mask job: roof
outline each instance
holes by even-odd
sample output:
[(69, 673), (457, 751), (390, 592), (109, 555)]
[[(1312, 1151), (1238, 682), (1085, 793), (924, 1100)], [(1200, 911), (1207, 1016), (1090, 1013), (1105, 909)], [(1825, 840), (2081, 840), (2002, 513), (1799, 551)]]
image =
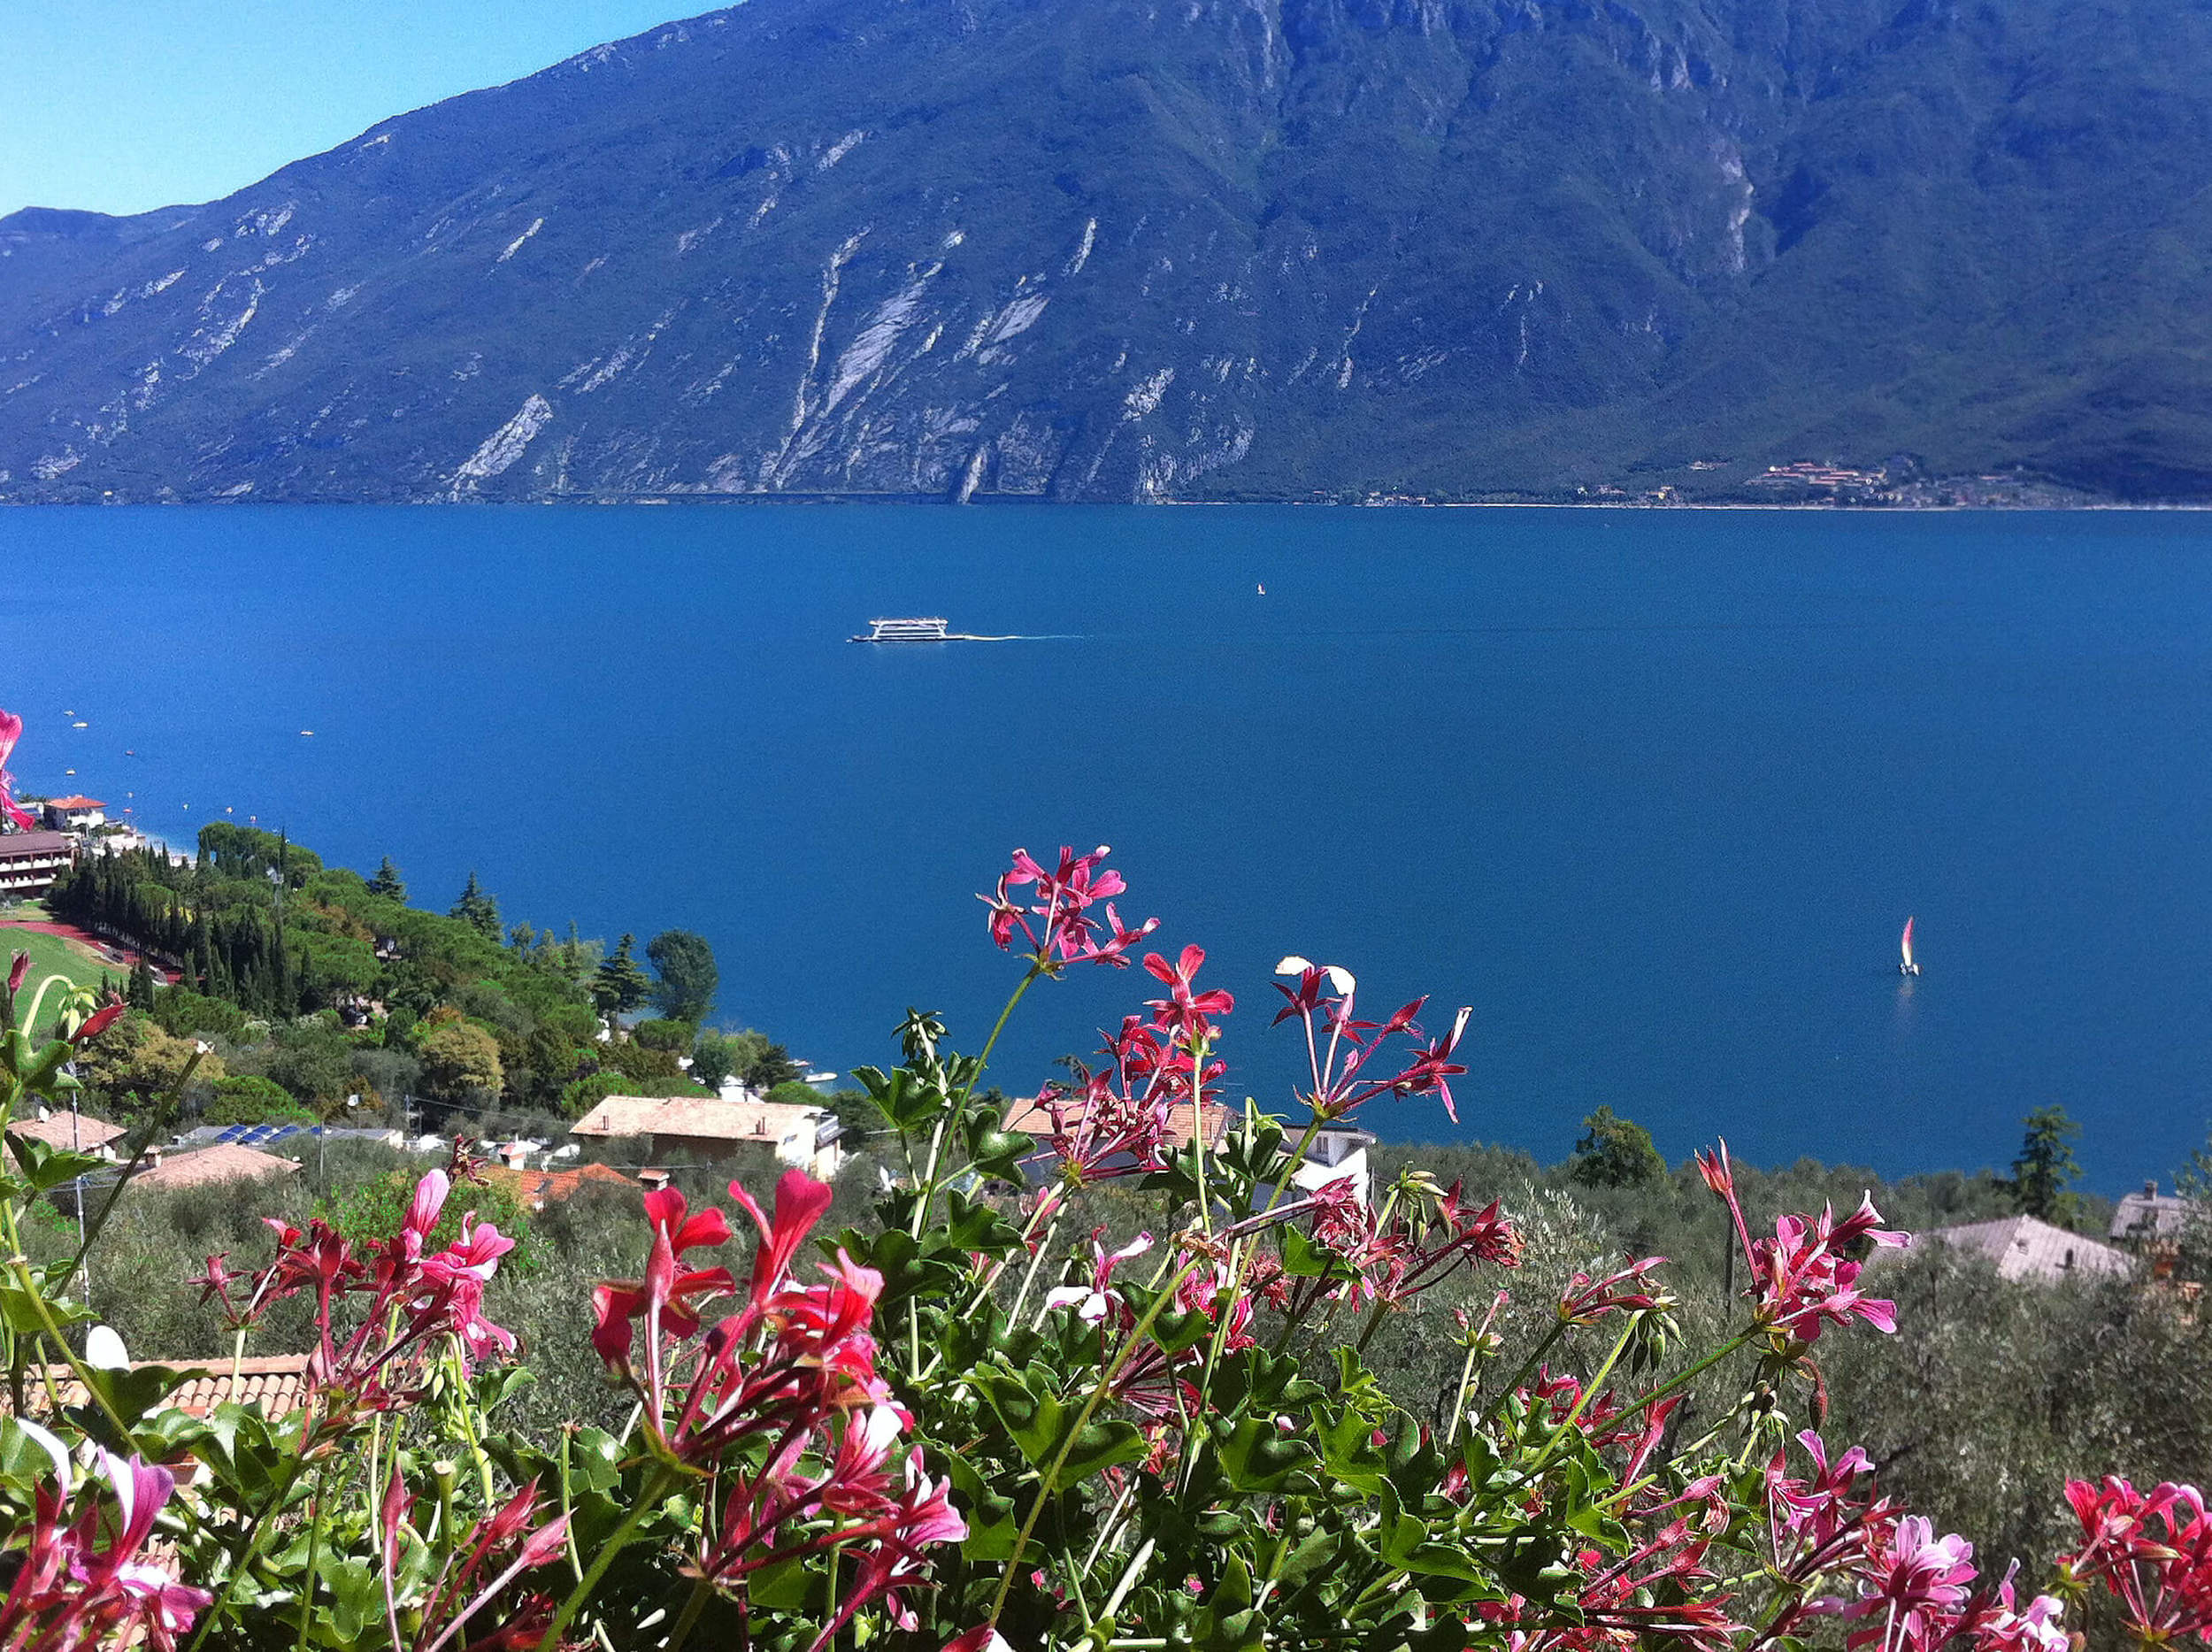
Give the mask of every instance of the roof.
[(1919, 1235), (1914, 1242), (1936, 1241), (1981, 1255), (1994, 1263), (2001, 1279), (2052, 1283), (2068, 1279), (2124, 1275), (2132, 1271), (2134, 1260), (2124, 1252), (2091, 1238), (2054, 1226), (2032, 1216), (2024, 1215), (1932, 1230)]
[(0, 834), (0, 858), (28, 857), (71, 852), (74, 841), (66, 834), (50, 831), (29, 831)]
[[(1010, 1107), (1003, 1121), (1006, 1130), (1024, 1133), (1042, 1141), (1053, 1133), (1051, 1116), (1044, 1103), (1036, 1098), (1017, 1099)], [(1194, 1139), (1194, 1109), (1190, 1103), (1177, 1103), (1169, 1108), (1166, 1133), (1171, 1151), (1179, 1151), (1188, 1147)], [(1207, 1141), (1210, 1148), (1221, 1142), (1230, 1121), (1230, 1110), (1217, 1102), (1207, 1105)]]
[(95, 809), (104, 809), (104, 801), (74, 795), (45, 799), (45, 808), (66, 811)]
[(142, 1170), (133, 1180), (135, 1186), (180, 1188), (297, 1173), (297, 1163), (242, 1144), (223, 1143), (199, 1149), (167, 1155), (160, 1164)]
[(533, 1210), (541, 1210), (549, 1203), (566, 1200), (588, 1185), (606, 1185), (634, 1191), (638, 1186), (632, 1179), (603, 1164), (592, 1164), (568, 1171), (518, 1171), (503, 1166), (486, 1165), (480, 1172), (486, 1182), (509, 1192), (518, 1203)]
[(2188, 1224), (2195, 1210), (2194, 1203), (2179, 1195), (2157, 1193), (2155, 1181), (2139, 1191), (2124, 1195), (2117, 1203), (2108, 1232), (2112, 1239), (2176, 1236)]
[[(207, 1363), (207, 1374), (182, 1383), (169, 1397), (166, 1404), (196, 1418), (206, 1418), (221, 1403), (258, 1404), (266, 1418), (274, 1419), (299, 1408), (307, 1391), (306, 1374), (310, 1356), (299, 1354), (248, 1358), (238, 1362), (235, 1388), (232, 1382), (230, 1360), (222, 1357)], [(64, 1408), (85, 1405), (89, 1396), (66, 1367), (48, 1367), (47, 1377), (58, 1389)], [(46, 1414), (51, 1404), (46, 1381), (27, 1380), (26, 1389), (34, 1414)], [(134, 1371), (157, 1364), (173, 1369), (193, 1369), (192, 1361), (141, 1361), (131, 1364)], [(7, 1410), (7, 1393), (0, 1387), (0, 1412)]]
[(12, 1120), (9, 1128), (13, 1133), (63, 1149), (94, 1149), (127, 1135), (126, 1128), (87, 1114), (53, 1113), (42, 1119)]
[(404, 1147), (405, 1138), (400, 1131), (389, 1128), (345, 1127), (285, 1122), (253, 1125), (200, 1126), (178, 1136), (179, 1144), (196, 1148), (220, 1144), (236, 1144), (250, 1147), (265, 1146), (302, 1135), (320, 1139), (375, 1141), (397, 1148)]
[(727, 1102), (713, 1096), (661, 1098), (610, 1095), (570, 1127), (570, 1135), (590, 1137), (654, 1136), (722, 1141), (756, 1140), (775, 1142), (804, 1129), (818, 1128), (826, 1110), (818, 1106), (767, 1102)]

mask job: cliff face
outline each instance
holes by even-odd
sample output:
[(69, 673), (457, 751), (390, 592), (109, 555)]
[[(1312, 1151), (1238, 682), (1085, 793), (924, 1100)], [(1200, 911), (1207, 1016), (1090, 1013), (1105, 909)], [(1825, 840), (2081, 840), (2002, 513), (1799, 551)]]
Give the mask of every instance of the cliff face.
[(2212, 492), (2212, 9), (2193, 1), (2017, 0), (2005, 7), (1863, 0), (753, 0), (391, 121), (221, 202), (120, 219), (42, 210), (0, 220), (0, 498), (469, 499), (685, 493), (1292, 496), (1349, 488), (1567, 493), (1600, 483), (1725, 485), (1770, 461), (1914, 453), (1939, 471), (2017, 465), (2123, 493)]

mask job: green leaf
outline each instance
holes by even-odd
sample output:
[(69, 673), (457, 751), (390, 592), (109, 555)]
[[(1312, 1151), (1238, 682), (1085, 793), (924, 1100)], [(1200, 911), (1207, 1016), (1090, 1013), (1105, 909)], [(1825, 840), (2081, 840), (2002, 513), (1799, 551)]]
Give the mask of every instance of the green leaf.
[(1297, 1437), (1281, 1433), (1270, 1420), (1248, 1416), (1239, 1418), (1217, 1441), (1220, 1461), (1230, 1486), (1238, 1492), (1267, 1494), (1281, 1491), (1316, 1457), (1311, 1447)]
[(749, 1574), (747, 1580), (747, 1598), (752, 1608), (795, 1611), (805, 1606), (819, 1563), (803, 1556), (767, 1565)]
[(948, 1453), (944, 1459), (968, 1526), (968, 1535), (961, 1546), (964, 1558), (977, 1562), (1004, 1562), (1013, 1556), (1018, 1525), (1014, 1500), (992, 1487), (965, 1456)]
[[(116, 1370), (86, 1369), (90, 1386), (125, 1424), (134, 1428), (181, 1384), (211, 1374), (204, 1370), (180, 1371), (151, 1364)], [(96, 1425), (88, 1425), (88, 1433), (107, 1433), (106, 1412), (96, 1407), (86, 1407), (96, 1420)]]
[(1022, 1247), (1021, 1230), (991, 1205), (971, 1198), (956, 1189), (946, 1194), (945, 1237), (949, 1248), (966, 1255), (979, 1253), (995, 1258), (1006, 1256)]
[[(39, 1311), (38, 1303), (42, 1299), (30, 1295), (12, 1281), (0, 1284), (0, 1318), (4, 1318), (9, 1329), (19, 1335), (36, 1336), (44, 1330), (45, 1322)], [(92, 1317), (86, 1309), (60, 1297), (48, 1295), (42, 1298), (56, 1325), (64, 1326), (85, 1321)]]
[(330, 1592), (331, 1624), (342, 1643), (357, 1643), (371, 1623), (381, 1617), (380, 1589), (375, 1575), (365, 1561), (351, 1558), (334, 1560), (326, 1557), (319, 1569)]
[(22, 1168), (24, 1178), (33, 1194), (42, 1194), (79, 1177), (101, 1170), (104, 1162), (90, 1155), (73, 1151), (11, 1132), (5, 1135), (6, 1145)]
[(1022, 1379), (1009, 1372), (978, 1373), (978, 1382), (1024, 1455), (1043, 1475), (1059, 1460), (1062, 1464), (1051, 1484), (1054, 1490), (1074, 1485), (1113, 1465), (1141, 1460), (1148, 1449), (1135, 1427), (1118, 1419), (1093, 1419), (1077, 1433), (1073, 1425), (1081, 1408), (1066, 1404), (1055, 1395), (1033, 1393)]
[(572, 1487), (595, 1492), (606, 1492), (619, 1483), (621, 1477), (621, 1449), (615, 1437), (604, 1430), (595, 1426), (579, 1427), (571, 1438), (569, 1469)]
[(1020, 1162), (1034, 1151), (1036, 1144), (1029, 1135), (1002, 1129), (1001, 1120), (987, 1111), (979, 1111), (965, 1122), (964, 1141), (970, 1169), (977, 1174), (1003, 1181), (1018, 1183), (1025, 1179)]

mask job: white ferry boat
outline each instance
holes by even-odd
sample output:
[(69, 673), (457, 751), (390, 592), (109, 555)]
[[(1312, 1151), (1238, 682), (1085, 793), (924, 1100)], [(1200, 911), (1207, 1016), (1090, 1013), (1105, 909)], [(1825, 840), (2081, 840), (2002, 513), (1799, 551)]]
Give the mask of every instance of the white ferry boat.
[(856, 642), (940, 642), (954, 640), (949, 630), (949, 621), (942, 618), (926, 617), (922, 618), (879, 618), (870, 620), (872, 630), (867, 634), (848, 639)]

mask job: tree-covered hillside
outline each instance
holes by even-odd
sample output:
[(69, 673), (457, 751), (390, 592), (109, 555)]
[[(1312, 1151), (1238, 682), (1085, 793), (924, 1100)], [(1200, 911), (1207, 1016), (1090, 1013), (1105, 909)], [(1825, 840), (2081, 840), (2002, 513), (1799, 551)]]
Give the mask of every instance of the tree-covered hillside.
[(222, 202), (121, 219), (45, 210), (0, 220), (0, 498), (517, 499), (707, 493), (1296, 497), (1365, 490), (1567, 497), (1607, 485), (1727, 495), (1764, 465), (1808, 457), (1959, 475), (2011, 467), (2131, 497), (2212, 492), (2212, 12), (2188, 0), (753, 0), (388, 122)]

